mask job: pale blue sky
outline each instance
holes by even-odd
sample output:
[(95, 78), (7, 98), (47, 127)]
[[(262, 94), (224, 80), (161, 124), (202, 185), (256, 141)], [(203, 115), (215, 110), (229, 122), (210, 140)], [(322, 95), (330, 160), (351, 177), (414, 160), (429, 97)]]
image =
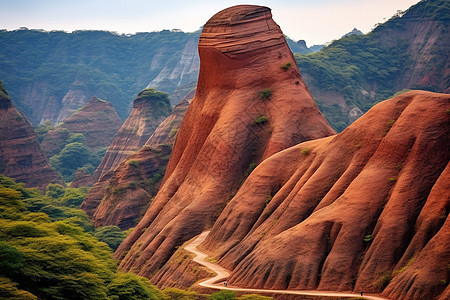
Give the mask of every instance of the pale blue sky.
[(127, 0), (123, 1), (113, 0), (0, 0), (0, 29), (12, 30), (21, 27), (27, 27), (31, 29), (60, 30), (71, 31), (81, 29), (93, 29), (115, 31), (122, 33), (130, 33), (168, 29), (181, 29), (187, 32), (195, 31), (217, 12), (230, 6), (241, 4), (256, 4), (270, 7), (275, 20), (280, 26), (284, 33), (295, 40), (304, 39), (309, 45), (325, 43), (338, 38), (350, 31), (355, 27), (366, 33), (370, 31), (376, 23), (383, 22), (383, 18), (388, 19), (399, 10), (405, 10), (420, 0), (266, 0), (247, 1), (237, 0)]

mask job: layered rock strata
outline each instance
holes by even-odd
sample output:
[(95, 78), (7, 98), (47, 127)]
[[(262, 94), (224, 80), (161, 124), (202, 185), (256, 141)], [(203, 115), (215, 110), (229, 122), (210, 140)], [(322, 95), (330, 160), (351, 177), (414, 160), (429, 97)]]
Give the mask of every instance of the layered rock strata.
[(272, 19), (269, 7), (242, 5), (229, 8), (213, 16), (205, 25), (199, 41), (200, 71), (196, 94), (185, 116), (177, 137), (161, 188), (141, 221), (114, 254), (121, 260), (120, 268), (150, 277), (169, 259), (175, 248), (212, 225), (253, 168), (263, 160), (280, 151), (303, 141), (328, 136), (335, 133), (321, 114), (304, 84), (289, 48), (279, 27)]
[(108, 147), (111, 143), (116, 133), (121, 126), (122, 122), (117, 113), (111, 104), (96, 97), (92, 97), (86, 105), (76, 112), (53, 130), (51, 130), (47, 133), (42, 142), (42, 146), (49, 157), (59, 153), (64, 146), (69, 133), (77, 133), (82, 134), (86, 139), (86, 145), (92, 152), (104, 147)]
[[(126, 158), (140, 149), (146, 142), (160, 123), (171, 113), (172, 109), (168, 98), (168, 94), (160, 92), (150, 88), (140, 92), (134, 101), (132, 112), (118, 131), (111, 144), (108, 148), (100, 164), (97, 168), (94, 174), (95, 181), (99, 180), (109, 172), (113, 170)], [(80, 207), (89, 215), (92, 216), (101, 200), (89, 196), (89, 194)]]
[(29, 187), (35, 187), (44, 190), (48, 183), (58, 183), (62, 184), (62, 180), (53, 170), (49, 165), (48, 160), (43, 152), (36, 135), (29, 122), (15, 109), (7, 92), (0, 80), (0, 173), (12, 178), (19, 182), (23, 182)]
[(445, 299), (448, 294), (448, 264), (450, 260), (449, 236), (450, 180), (449, 164), (450, 126), (449, 117), (450, 95), (419, 91), (413, 91), (378, 104), (339, 135), (302, 143), (270, 157), (257, 167), (226, 207), (214, 225), (207, 239), (201, 247), (233, 273), (227, 282), (234, 286), (273, 289), (312, 289), (344, 291), (348, 290), (381, 293), (391, 299)]
[(143, 215), (148, 207), (152, 199), (156, 194), (162, 181), (169, 158), (180, 126), (189, 104), (188, 100), (192, 100), (193, 94), (191, 94), (174, 108), (172, 114), (165, 120), (158, 127), (146, 143), (139, 151), (125, 159), (114, 171), (111, 171), (111, 177), (107, 177), (98, 181), (93, 188), (87, 197), (100, 199), (100, 203), (93, 214), (94, 225), (97, 227), (109, 225), (116, 225), (123, 229), (134, 227)]

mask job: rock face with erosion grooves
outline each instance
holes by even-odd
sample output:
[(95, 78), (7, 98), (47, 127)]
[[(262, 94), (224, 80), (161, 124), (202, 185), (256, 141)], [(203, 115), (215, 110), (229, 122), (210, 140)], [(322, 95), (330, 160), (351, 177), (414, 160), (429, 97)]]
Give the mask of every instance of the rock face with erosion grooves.
[(43, 152), (35, 133), (28, 121), (19, 113), (13, 105), (2, 83), (0, 81), (0, 173), (12, 178), (19, 182), (27, 183), (27, 187), (35, 187), (44, 190), (48, 183), (62, 183), (62, 181), (56, 173), (51, 168), (47, 159)]
[(201, 248), (232, 272), (229, 284), (243, 287), (278, 289), (312, 289), (346, 291), (350, 290), (380, 293), (392, 299), (433, 299), (442, 296), (448, 281), (448, 266), (450, 259), (449, 237), (450, 179), (449, 159), (450, 131), (450, 95), (419, 91), (412, 91), (378, 104), (339, 135), (302, 143), (272, 156), (255, 169), (219, 217)]
[[(134, 101), (133, 106), (133, 110), (115, 136), (111, 144), (107, 150), (100, 164), (97, 168), (94, 174), (95, 181), (99, 179), (110, 171), (114, 170), (123, 160), (140, 149), (146, 142), (153, 133), (157, 127), (172, 111), (168, 97), (168, 94), (157, 91), (150, 88), (140, 92)], [(80, 207), (91, 217), (101, 200), (89, 196), (89, 194)]]
[(92, 97), (88, 103), (61, 124), (54, 129), (49, 131), (42, 141), (42, 146), (49, 157), (59, 153), (64, 146), (69, 133), (78, 133), (83, 134), (86, 139), (86, 145), (92, 152), (104, 147), (108, 147), (111, 143), (117, 131), (121, 127), (122, 123), (117, 113), (113, 107), (109, 102), (101, 100), (96, 97)]
[[(111, 172), (111, 177), (105, 177), (97, 182), (87, 197), (96, 198), (101, 201), (93, 215), (93, 219), (95, 227), (110, 225), (116, 225), (123, 229), (127, 229), (135, 226), (147, 209), (150, 203), (151, 199), (155, 196), (162, 181), (178, 130), (189, 105), (189, 101), (185, 99), (175, 107), (171, 115), (161, 123), (143, 147), (135, 154), (131, 155), (122, 162), (115, 170)], [(192, 101), (193, 93), (186, 97)]]
[(321, 114), (304, 84), (289, 48), (279, 27), (272, 19), (270, 9), (266, 7), (244, 5), (228, 8), (213, 16), (205, 25), (199, 41), (200, 71), (196, 94), (189, 107), (179, 131), (161, 188), (141, 221), (114, 254), (121, 260), (120, 268), (150, 277), (169, 259), (175, 248), (212, 225), (228, 202), (237, 191), (241, 183), (254, 167), (267, 157), (303, 141), (328, 136), (335, 133)]

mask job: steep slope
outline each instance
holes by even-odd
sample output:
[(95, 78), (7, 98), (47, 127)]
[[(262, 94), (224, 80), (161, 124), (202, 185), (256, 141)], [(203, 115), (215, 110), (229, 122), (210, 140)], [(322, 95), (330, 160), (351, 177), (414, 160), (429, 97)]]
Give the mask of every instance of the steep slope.
[(176, 137), (177, 132), (180, 126), (189, 104), (188, 100), (192, 100), (194, 94), (191, 94), (174, 108), (172, 114), (165, 120), (161, 123), (143, 147), (137, 152), (128, 157), (108, 176), (97, 181), (88, 196), (89, 199), (96, 199), (99, 204), (93, 215), (93, 219), (95, 227), (110, 225), (116, 225), (123, 229), (127, 229), (135, 226), (145, 212), (149, 205), (151, 200), (156, 194), (162, 181), (165, 171)]
[(294, 289), (347, 290), (382, 293), (392, 299), (436, 299), (446, 288), (450, 250), (448, 246), (450, 197), (449, 181), (450, 137), (450, 95), (419, 91), (412, 91), (380, 103), (340, 134), (300, 144), (270, 157), (255, 169), (215, 223), (208, 237), (201, 247), (233, 273), (228, 281), (231, 285), (277, 289)]
[(19, 182), (26, 183), (28, 187), (35, 187), (44, 190), (48, 183), (62, 183), (61, 179), (50, 167), (48, 161), (41, 148), (36, 135), (30, 124), (16, 109), (13, 105), (8, 94), (0, 80), (0, 171), (1, 173), (14, 179)]
[[(97, 168), (94, 174), (95, 181), (105, 176), (108, 172), (113, 170), (126, 158), (140, 149), (146, 142), (153, 133), (159, 124), (170, 114), (172, 109), (168, 98), (168, 94), (156, 91), (155, 89), (149, 88), (139, 93), (134, 102), (132, 112), (116, 134), (111, 144), (107, 150), (100, 164)], [(99, 198), (89, 196), (95, 192), (91, 190), (81, 207), (87, 214), (92, 216), (99, 203)]]
[(319, 111), (304, 84), (282, 32), (272, 18), (269, 7), (243, 5), (229, 8), (218, 13), (205, 24), (199, 41), (200, 71), (196, 94), (189, 107), (179, 131), (161, 188), (143, 218), (114, 254), (122, 260), (120, 267), (125, 270), (132, 270), (142, 275), (150, 276), (166, 262), (176, 247), (212, 225), (251, 169), (264, 159), (299, 142), (326, 136), (334, 133)]
[(62, 149), (67, 138), (70, 133), (77, 133), (82, 134), (86, 139), (86, 145), (92, 152), (103, 147), (108, 147), (111, 143), (117, 131), (121, 127), (122, 123), (117, 113), (109, 102), (101, 100), (96, 97), (92, 97), (89, 102), (58, 126), (54, 129), (49, 131), (42, 141), (42, 145), (49, 158), (58, 153)]
[(404, 89), (422, 89), (437, 92), (449, 92), (450, 82), (450, 66), (448, 44), (450, 37), (450, 3), (445, 0), (423, 0), (410, 8), (405, 12), (398, 13), (385, 23), (378, 26), (369, 34), (346, 36), (324, 48), (319, 52), (306, 55), (296, 54), (296, 60), (306, 83), (324, 115), (337, 131), (341, 131), (374, 105)]
[(77, 109), (83, 106), (94, 95), (111, 103), (124, 121), (131, 111), (131, 103), (137, 94), (162, 73), (171, 75), (168, 85), (163, 81), (156, 87), (165, 92), (172, 93), (177, 86), (197, 79), (198, 65), (195, 72), (189, 66), (189, 57), (194, 61), (199, 58), (190, 57), (192, 46), (192, 41), (197, 42), (199, 33), (188, 33), (165, 30), (159, 32), (139, 33), (132, 35), (120, 35), (112, 32), (79, 30), (71, 33), (60, 31), (45, 32), (45, 31), (21, 29), (12, 31), (0, 30), (0, 78), (5, 78), (5, 85), (8, 89), (18, 108), (26, 113), (32, 123), (38, 124), (50, 119), (54, 124), (67, 118)]

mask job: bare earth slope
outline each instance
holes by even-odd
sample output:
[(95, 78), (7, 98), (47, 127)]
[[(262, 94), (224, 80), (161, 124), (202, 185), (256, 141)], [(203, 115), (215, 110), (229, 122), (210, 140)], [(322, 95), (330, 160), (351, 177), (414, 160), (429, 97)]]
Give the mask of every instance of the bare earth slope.
[(321, 114), (304, 84), (294, 60), (280, 29), (271, 17), (270, 8), (243, 5), (229, 8), (213, 16), (205, 25), (199, 41), (200, 71), (196, 95), (189, 107), (179, 131), (161, 188), (141, 221), (114, 254), (122, 260), (120, 267), (124, 270), (132, 270), (141, 275), (150, 277), (169, 259), (175, 248), (213, 224), (252, 167), (271, 155), (300, 142), (330, 135), (334, 132)]
[(13, 105), (7, 92), (0, 81), (0, 173), (12, 178), (19, 182), (27, 183), (27, 187), (35, 187), (44, 190), (48, 183), (62, 183), (61, 178), (51, 168), (47, 159), (40, 145), (35, 132), (29, 123), (16, 109)]
[(232, 271), (229, 283), (240, 287), (274, 289), (307, 289), (374, 292), (395, 299), (444, 299), (448, 293), (448, 265), (450, 261), (449, 232), (450, 187), (449, 151), (450, 139), (450, 95), (419, 91), (412, 91), (378, 104), (339, 135), (302, 143), (272, 156), (257, 167), (219, 217), (201, 248), (219, 261), (219, 264)]

